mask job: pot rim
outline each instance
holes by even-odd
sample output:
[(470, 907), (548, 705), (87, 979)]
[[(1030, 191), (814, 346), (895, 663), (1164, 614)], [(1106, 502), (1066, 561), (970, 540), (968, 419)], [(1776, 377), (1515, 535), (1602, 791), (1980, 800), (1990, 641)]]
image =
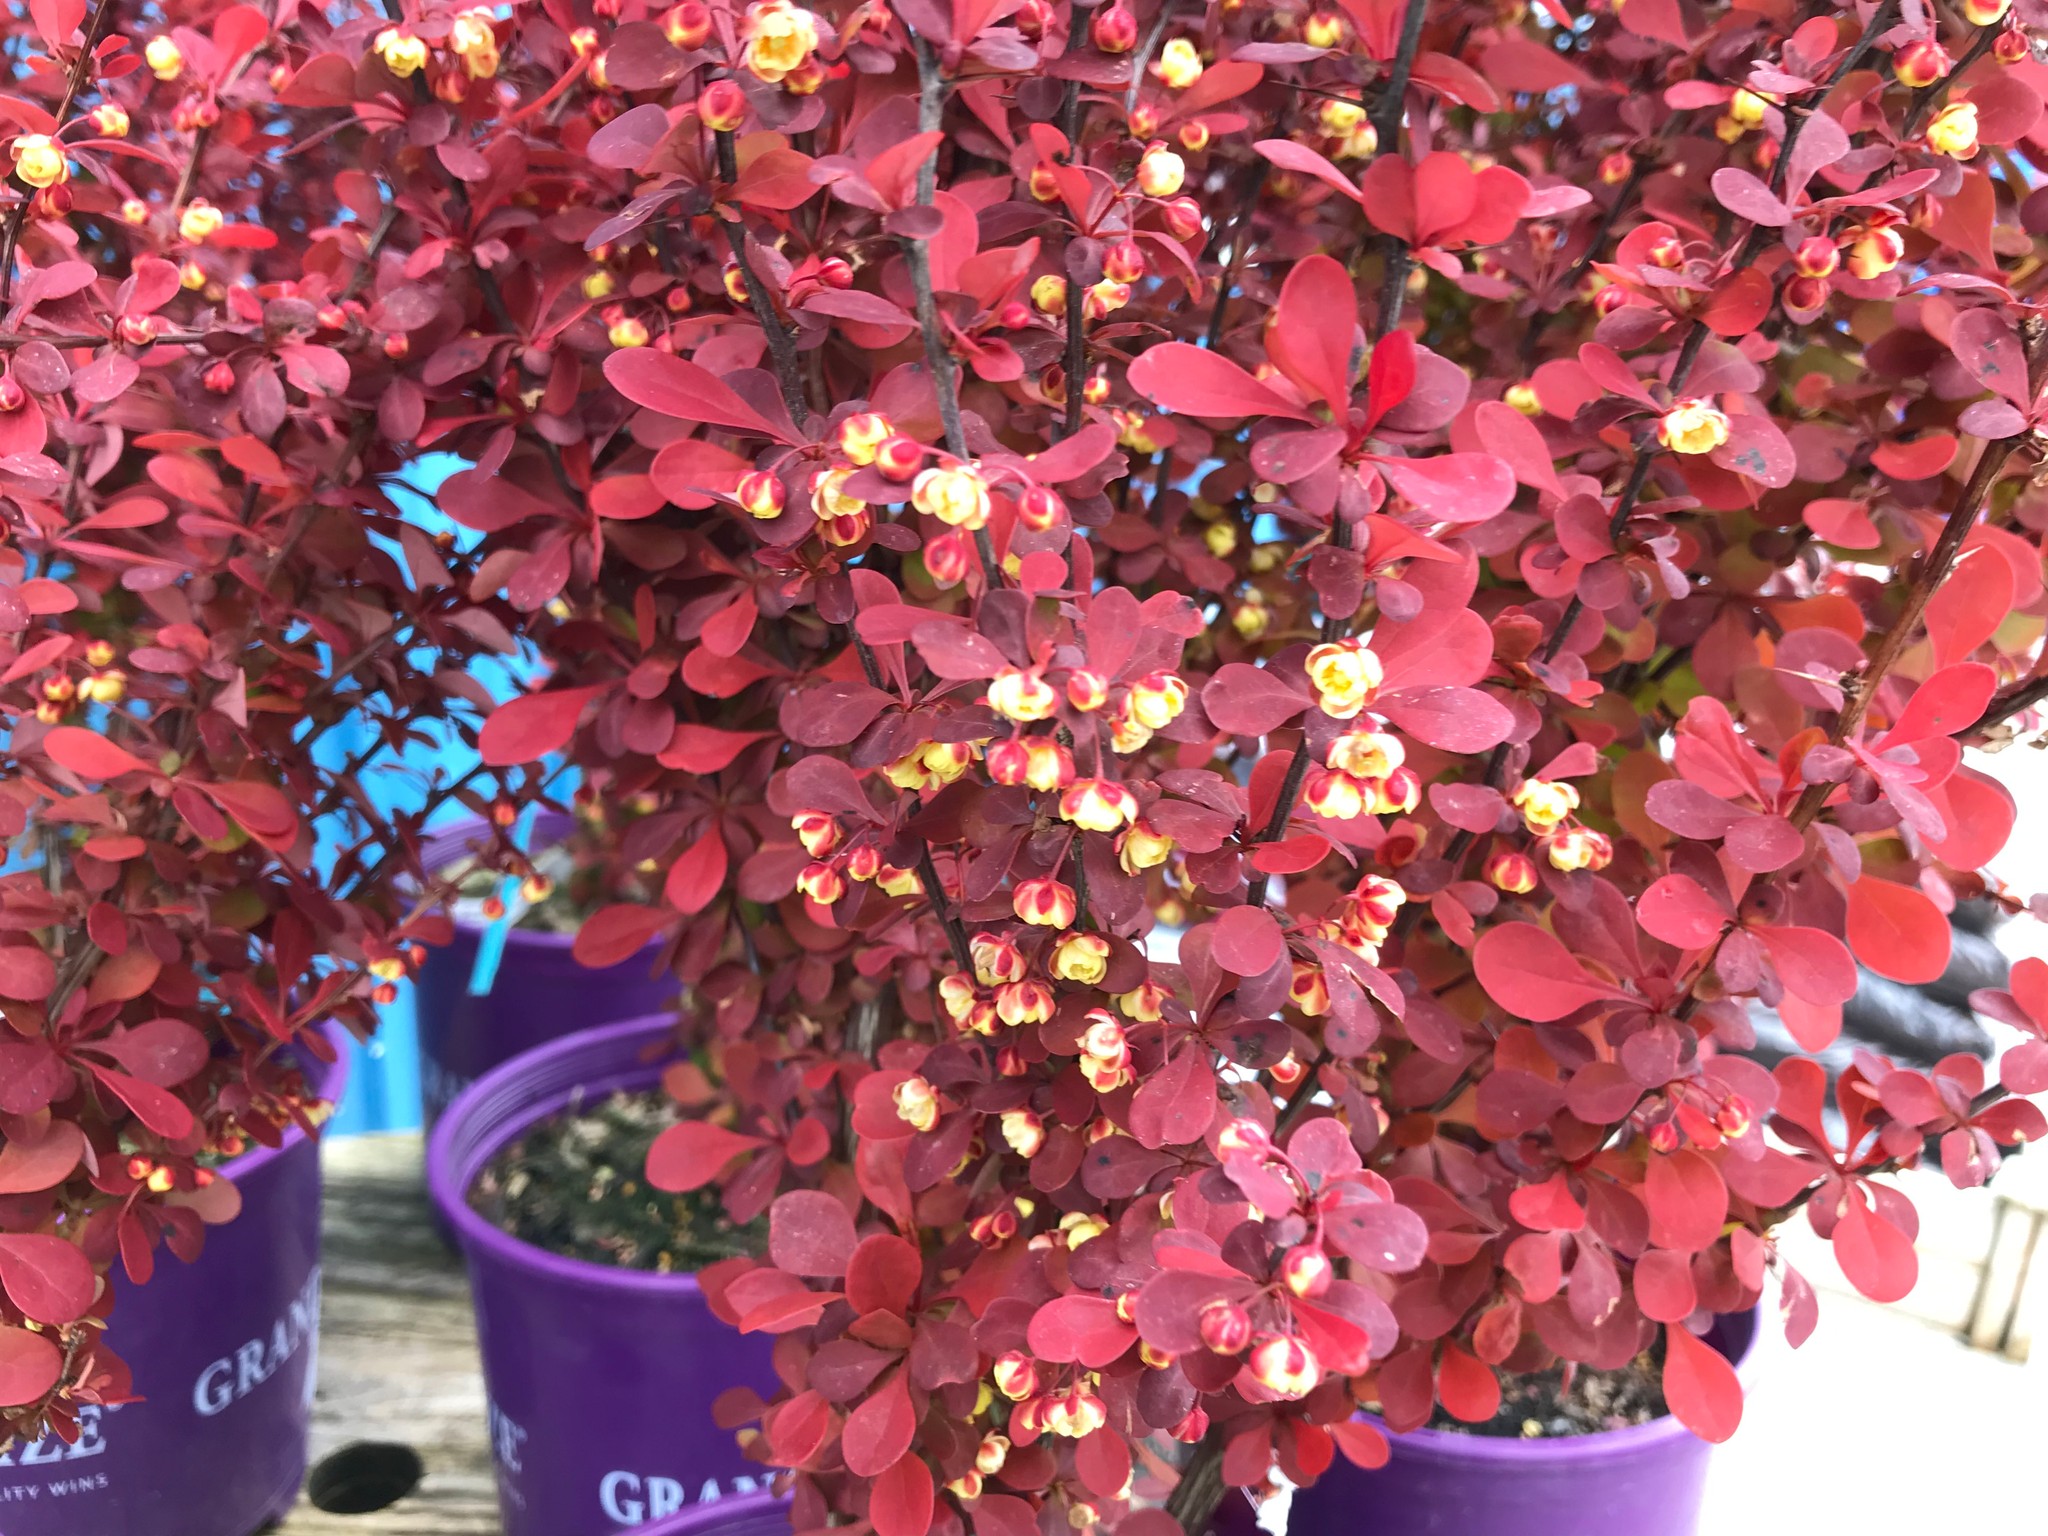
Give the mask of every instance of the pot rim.
[[(660, 1076), (661, 1064), (639, 1062), (633, 1048), (655, 1043), (676, 1028), (674, 1014), (655, 1014), (574, 1032), (513, 1057), (478, 1077), (451, 1101), (430, 1133), (426, 1158), (427, 1186), (434, 1205), (471, 1261), (482, 1259), (555, 1282), (637, 1296), (691, 1297), (703, 1295), (695, 1273), (633, 1270), (555, 1254), (503, 1232), (469, 1206), (466, 1196), (481, 1168), (513, 1138), (566, 1106), (575, 1094), (654, 1084)], [(611, 1064), (578, 1075), (581, 1060), (599, 1053)]]
[[(1681, 1439), (1698, 1438), (1669, 1412), (1644, 1424), (1583, 1435), (1526, 1439), (1461, 1433), (1424, 1427), (1400, 1434), (1388, 1428), (1381, 1416), (1362, 1409), (1357, 1416), (1380, 1430), (1396, 1450), (1417, 1459), (1441, 1463), (1481, 1463), (1498, 1467), (1540, 1460), (1550, 1464), (1598, 1464)], [(1732, 1361), (1747, 1396), (1763, 1332), (1762, 1306), (1760, 1302), (1745, 1311), (1721, 1316), (1747, 1320), (1750, 1332)]]
[[(336, 1020), (329, 1018), (316, 1027), (336, 1053), (332, 1064), (310, 1058), (304, 1073), (319, 1096), (338, 1106), (349, 1079), (349, 1049), (354, 1037)], [(220, 1170), (235, 1182), (259, 1172), (309, 1138), (303, 1128), (294, 1122), (286, 1131), (278, 1146), (259, 1145), (223, 1165)]]

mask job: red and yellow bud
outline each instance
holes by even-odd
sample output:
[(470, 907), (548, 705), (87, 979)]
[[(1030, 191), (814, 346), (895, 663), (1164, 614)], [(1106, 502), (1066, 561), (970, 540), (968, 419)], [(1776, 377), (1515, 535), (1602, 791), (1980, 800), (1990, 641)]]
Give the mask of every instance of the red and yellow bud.
[(1185, 182), (1186, 168), (1183, 159), (1163, 144), (1155, 142), (1146, 150), (1139, 163), (1136, 176), (1138, 186), (1146, 195), (1156, 198), (1167, 198), (1179, 193)]
[(1597, 871), (1605, 868), (1612, 862), (1613, 850), (1611, 841), (1604, 833), (1588, 828), (1574, 826), (1563, 828), (1544, 840), (1546, 854), (1553, 867), (1568, 872), (1584, 869)]
[(1321, 1366), (1313, 1352), (1299, 1338), (1281, 1334), (1263, 1334), (1254, 1342), (1248, 1364), (1253, 1380), (1276, 1397), (1291, 1400), (1303, 1398), (1321, 1382)]
[(1117, 839), (1116, 846), (1120, 864), (1126, 873), (1134, 875), (1165, 863), (1177, 845), (1172, 837), (1159, 832), (1140, 817)]
[(912, 484), (911, 501), (918, 511), (935, 517), (948, 525), (973, 531), (985, 527), (991, 510), (987, 484), (970, 464), (928, 468), (917, 475)]
[(1910, 40), (1893, 53), (1893, 73), (1901, 83), (1917, 89), (1933, 85), (1946, 77), (1953, 67), (1953, 61), (1947, 50), (1931, 36)]
[(1249, 1345), (1252, 1335), (1252, 1319), (1243, 1304), (1219, 1298), (1203, 1306), (1198, 1319), (1198, 1333), (1205, 1347), (1216, 1354), (1238, 1354)]
[(1328, 1291), (1335, 1277), (1334, 1265), (1320, 1248), (1300, 1246), (1288, 1250), (1281, 1260), (1280, 1277), (1288, 1290), (1298, 1297), (1313, 1299)]
[(1077, 897), (1072, 888), (1051, 877), (1039, 877), (1019, 882), (1013, 893), (1013, 910), (1019, 919), (1030, 925), (1066, 929), (1072, 927), (1078, 914)]
[(780, 478), (768, 471), (756, 470), (745, 473), (739, 478), (735, 491), (735, 500), (753, 518), (764, 520), (773, 519), (781, 514), (786, 504), (786, 490)]
[(1538, 872), (1534, 861), (1521, 851), (1496, 850), (1485, 861), (1483, 872), (1486, 881), (1500, 891), (1513, 895), (1522, 895), (1534, 890), (1538, 882)]
[(991, 1368), (991, 1378), (997, 1390), (1005, 1397), (1014, 1402), (1033, 1396), (1038, 1390), (1039, 1380), (1035, 1364), (1029, 1355), (1020, 1350), (1010, 1350), (998, 1357)]
[(1320, 1017), (1327, 1014), (1330, 1004), (1330, 996), (1326, 980), (1321, 966), (1311, 961), (1295, 960), (1292, 964), (1292, 977), (1289, 990), (1289, 1001), (1307, 1017)]
[(929, 1132), (937, 1124), (941, 1107), (937, 1094), (928, 1081), (920, 1076), (913, 1076), (898, 1084), (891, 1093), (898, 1118), (920, 1132)]
[(1135, 15), (1121, 0), (1113, 0), (1112, 4), (1100, 7), (1092, 15), (1089, 27), (1090, 40), (1099, 51), (1112, 54), (1127, 53), (1135, 47), (1138, 40), (1138, 25)]
[(1509, 799), (1521, 813), (1525, 824), (1531, 832), (1544, 832), (1558, 825), (1580, 804), (1577, 789), (1568, 782), (1526, 778), (1518, 786)]
[(1086, 778), (1078, 779), (1063, 793), (1059, 805), (1059, 813), (1062, 819), (1086, 831), (1115, 832), (1136, 819), (1138, 808), (1136, 798), (1128, 788), (1114, 781)]
[(797, 876), (796, 887), (806, 898), (820, 905), (831, 906), (845, 895), (846, 879), (835, 865), (822, 861), (814, 861), (806, 866)]
[(1193, 41), (1179, 37), (1168, 40), (1162, 47), (1158, 58), (1151, 64), (1151, 73), (1171, 90), (1184, 90), (1197, 82), (1205, 71), (1200, 53)]

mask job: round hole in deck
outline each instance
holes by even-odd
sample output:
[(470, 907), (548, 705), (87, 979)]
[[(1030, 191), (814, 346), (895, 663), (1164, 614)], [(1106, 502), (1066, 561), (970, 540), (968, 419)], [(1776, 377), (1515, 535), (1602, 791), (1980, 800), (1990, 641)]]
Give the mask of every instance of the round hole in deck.
[(395, 1442), (365, 1442), (346, 1444), (320, 1461), (312, 1470), (307, 1480), (307, 1497), (315, 1507), (326, 1513), (345, 1515), (366, 1514), (385, 1509), (415, 1490), (424, 1475), (424, 1464), (415, 1449)]

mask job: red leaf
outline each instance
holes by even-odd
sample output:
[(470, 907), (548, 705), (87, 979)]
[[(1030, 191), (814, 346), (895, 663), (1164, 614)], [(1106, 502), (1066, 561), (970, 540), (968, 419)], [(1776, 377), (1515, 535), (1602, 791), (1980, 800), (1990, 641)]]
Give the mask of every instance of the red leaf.
[(691, 1120), (672, 1125), (661, 1132), (649, 1149), (645, 1173), (650, 1185), (667, 1192), (680, 1193), (696, 1190), (710, 1184), (735, 1157), (767, 1144), (759, 1137), (735, 1132), (707, 1122)]
[(1753, 930), (1765, 946), (1784, 986), (1795, 998), (1817, 1008), (1839, 1007), (1854, 997), (1858, 984), (1855, 961), (1841, 942), (1825, 931), (1811, 928), (1771, 926)]
[(1132, 388), (1164, 408), (1196, 416), (1225, 419), (1275, 415), (1308, 422), (1314, 419), (1306, 410), (1218, 353), (1185, 343), (1169, 342), (1148, 348), (1130, 366), (1127, 377)]
[(774, 734), (766, 731), (733, 731), (711, 726), (678, 723), (668, 745), (656, 758), (662, 765), (699, 776), (724, 770), (749, 746)]
[(182, 1100), (167, 1090), (88, 1061), (88, 1066), (98, 1081), (123, 1101), (148, 1128), (166, 1139), (176, 1141), (191, 1134), (195, 1123), (191, 1110)]
[(1688, 1148), (1669, 1155), (1651, 1154), (1645, 1173), (1644, 1198), (1649, 1211), (1651, 1240), (1658, 1246), (1686, 1254), (1708, 1248), (1718, 1237), (1728, 1209), (1727, 1190), (1716, 1167), (1702, 1154)]
[(1405, 459), (1373, 455), (1371, 461), (1391, 487), (1432, 519), (1459, 525), (1486, 521), (1505, 509), (1515, 494), (1515, 476), (1505, 462), (1489, 453), (1444, 453), (1421, 459)]
[(150, 765), (92, 730), (75, 726), (60, 726), (50, 731), (43, 739), (44, 749), (52, 761), (83, 778), (108, 780), (133, 771), (155, 772)]
[(1052, 1362), (1076, 1362), (1095, 1370), (1115, 1362), (1138, 1340), (1137, 1328), (1118, 1317), (1115, 1303), (1102, 1297), (1077, 1294), (1059, 1297), (1042, 1305), (1032, 1318), (1027, 1337), (1028, 1348), (1039, 1358)]
[(39, 1002), (49, 996), (55, 987), (56, 973), (54, 962), (44, 950), (32, 944), (0, 944), (0, 996), (26, 1002)]
[(922, 1262), (915, 1246), (895, 1234), (877, 1233), (862, 1240), (849, 1260), (845, 1283), (848, 1300), (858, 1314), (880, 1311), (906, 1315), (916, 1295), (922, 1276)]
[(0, 1406), (16, 1406), (37, 1402), (58, 1380), (63, 1368), (63, 1356), (47, 1336), (16, 1327), (0, 1326)]
[(1643, 1313), (1653, 1321), (1676, 1324), (1691, 1316), (1697, 1305), (1697, 1290), (1692, 1277), (1691, 1260), (1687, 1254), (1663, 1249), (1652, 1249), (1637, 1259), (1633, 1275), (1633, 1287), (1637, 1302)]
[(1917, 1256), (1910, 1237), (1867, 1205), (1862, 1190), (1853, 1188), (1846, 1196), (1843, 1210), (1831, 1234), (1836, 1256), (1845, 1276), (1868, 1298), (1883, 1304), (1902, 1300), (1917, 1282)]
[(1699, 949), (1711, 944), (1731, 920), (1731, 915), (1699, 883), (1680, 873), (1659, 878), (1640, 895), (1637, 905), (1637, 918), (1645, 932), (1680, 949)]
[(1467, 754), (1485, 751), (1507, 740), (1514, 727), (1514, 713), (1489, 693), (1470, 687), (1429, 687), (1408, 689), (1380, 697), (1376, 707), (1397, 727), (1421, 742), (1448, 752)]
[(724, 657), (734, 657), (743, 649), (751, 635), (759, 611), (752, 589), (746, 589), (729, 605), (705, 621), (701, 631), (702, 643), (715, 654)]
[(1362, 201), (1359, 187), (1335, 165), (1316, 151), (1288, 139), (1268, 139), (1255, 142), (1254, 148), (1270, 162), (1282, 168), (1320, 180), (1354, 202)]
[(876, 1478), (870, 1495), (869, 1518), (878, 1536), (925, 1536), (932, 1524), (935, 1497), (934, 1482), (931, 1472), (921, 1458), (906, 1454)]
[(1233, 662), (1224, 664), (1203, 688), (1202, 704), (1213, 725), (1232, 735), (1262, 736), (1297, 717), (1313, 703), (1313, 699), (1293, 683), (1270, 670), (1245, 663)]
[(1499, 1410), (1501, 1399), (1500, 1383), (1493, 1369), (1454, 1344), (1446, 1341), (1437, 1374), (1437, 1395), (1443, 1406), (1453, 1417), (1468, 1423), (1485, 1423)]
[(1275, 918), (1262, 907), (1243, 905), (1228, 909), (1217, 917), (1210, 929), (1212, 958), (1220, 965), (1239, 976), (1249, 977), (1263, 975), (1279, 963), (1286, 953), (1285, 938)]
[[(1316, 253), (1297, 262), (1287, 277), (1265, 339), (1270, 359), (1308, 396), (1324, 400), (1342, 413), (1350, 399), (1356, 303), (1352, 282), (1343, 265), (1330, 256)], [(1353, 325), (1344, 324), (1346, 317), (1353, 317)]]
[(614, 350), (604, 361), (604, 376), (631, 403), (681, 420), (704, 423), (790, 442), (785, 434), (759, 414), (710, 371), (694, 363), (650, 347)]
[(1141, 1145), (1149, 1149), (1191, 1144), (1201, 1138), (1215, 1118), (1217, 1107), (1216, 1079), (1207, 1051), (1191, 1041), (1139, 1087), (1130, 1106), (1131, 1131)]
[(1667, 1403), (1676, 1418), (1704, 1440), (1718, 1444), (1730, 1439), (1741, 1419), (1743, 1403), (1741, 1386), (1732, 1366), (1723, 1356), (1680, 1325), (1666, 1326), (1667, 1352), (1663, 1373), (1663, 1385)]
[(22, 1313), (33, 1321), (60, 1326), (76, 1321), (91, 1308), (97, 1292), (93, 1265), (76, 1245), (49, 1234), (0, 1234), (0, 1286)]
[(208, 1042), (198, 1029), (181, 1019), (157, 1018), (94, 1041), (87, 1048), (110, 1057), (133, 1076), (167, 1089), (190, 1079), (205, 1066), (209, 1053)]
[(1518, 1187), (1509, 1195), (1509, 1211), (1516, 1221), (1534, 1231), (1579, 1231), (1585, 1226), (1586, 1212), (1571, 1193), (1567, 1176), (1561, 1169), (1543, 1183)]
[(34, 1193), (49, 1189), (67, 1177), (78, 1165), (86, 1145), (84, 1134), (73, 1120), (51, 1120), (41, 1135), (32, 1140), (12, 1137), (0, 1144), (0, 1195)]
[(1075, 1446), (1074, 1465), (1083, 1484), (1103, 1499), (1118, 1499), (1131, 1475), (1133, 1460), (1130, 1444), (1117, 1430), (1105, 1426), (1090, 1433)]
[(1377, 1470), (1387, 1465), (1391, 1452), (1389, 1440), (1377, 1427), (1361, 1419), (1354, 1419), (1325, 1426), (1326, 1431), (1336, 1440), (1338, 1447), (1352, 1464), (1367, 1470)]
[(1846, 929), (1848, 941), (1857, 959), (1871, 970), (1890, 979), (1917, 986), (1940, 977), (1949, 960), (1951, 931), (1948, 921), (1931, 899), (1918, 889), (1868, 875), (1849, 886)]
[(861, 1477), (875, 1477), (891, 1468), (909, 1449), (917, 1420), (909, 1391), (906, 1371), (897, 1370), (849, 1415), (842, 1432), (842, 1451), (848, 1470)]
[(636, 903), (619, 903), (601, 909), (586, 920), (576, 936), (572, 949), (573, 956), (580, 964), (593, 969), (606, 969), (630, 959), (673, 922), (672, 914), (662, 908)]
[(729, 866), (729, 855), (722, 836), (715, 824), (702, 833), (672, 864), (664, 883), (664, 899), (679, 912), (691, 916), (702, 911), (723, 889)]
[(853, 1219), (840, 1200), (822, 1190), (797, 1190), (781, 1195), (770, 1209), (769, 1258), (782, 1270), (808, 1277), (837, 1278), (845, 1273), (856, 1247), (857, 1237)]
[(595, 685), (527, 694), (497, 705), (479, 733), (478, 750), (484, 764), (495, 767), (512, 766), (537, 760), (567, 745), (585, 705), (606, 687)]
[(1587, 1004), (1624, 997), (1626, 993), (1588, 973), (1555, 936), (1528, 923), (1507, 923), (1491, 929), (1481, 937), (1473, 953), (1475, 974), (1490, 997), (1514, 1016), (1534, 1022), (1552, 1022)]

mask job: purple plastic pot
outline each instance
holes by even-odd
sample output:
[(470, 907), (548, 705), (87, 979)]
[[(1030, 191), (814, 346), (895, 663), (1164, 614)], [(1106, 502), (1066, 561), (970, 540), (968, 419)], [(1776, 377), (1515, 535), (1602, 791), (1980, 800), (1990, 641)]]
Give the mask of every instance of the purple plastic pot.
[(789, 1500), (771, 1493), (752, 1493), (710, 1504), (693, 1507), (679, 1514), (638, 1527), (635, 1536), (787, 1536), (791, 1529)]
[(428, 1193), (468, 1260), (490, 1408), (490, 1433), (506, 1536), (599, 1536), (763, 1486), (764, 1469), (741, 1456), (733, 1433), (713, 1423), (712, 1400), (729, 1387), (748, 1385), (767, 1396), (775, 1387), (767, 1335), (741, 1336), (712, 1314), (694, 1276), (619, 1269), (550, 1254), (506, 1235), (467, 1206), (466, 1194), (485, 1163), (523, 1131), (577, 1101), (654, 1085), (675, 1020), (664, 1015), (593, 1029), (552, 1042), (492, 1070), (458, 1096), (432, 1134), (427, 1157)]
[[(584, 967), (572, 957), (573, 935), (516, 928), (509, 931), (494, 983), (486, 996), (471, 996), (468, 987), (485, 928), (458, 920), (451, 944), (431, 948), (415, 979), (424, 1122), (430, 1128), (464, 1087), (500, 1062), (576, 1030), (650, 1014), (668, 1006), (680, 989), (674, 974), (652, 970), (660, 942), (605, 970)], [(489, 831), (483, 819), (469, 818), (436, 831), (422, 842), (422, 867), (436, 871), (458, 860)], [(568, 814), (546, 811), (535, 818), (531, 847), (537, 851), (567, 836), (575, 824)]]
[[(111, 1409), (81, 1408), (81, 1437), (71, 1446), (52, 1436), (0, 1453), (0, 1531), (10, 1536), (248, 1536), (291, 1508), (305, 1473), (318, 1341), (321, 1172), (317, 1143), (294, 1129), (279, 1148), (257, 1148), (226, 1167), (243, 1198), (239, 1216), (208, 1231), (200, 1259), (188, 1265), (159, 1248), (153, 1279), (137, 1288), (116, 1273), (111, 1341), (131, 1369), (136, 1401)], [(344, 1053), (334, 1065), (314, 1064), (312, 1083), (323, 1097), (339, 1099), (346, 1073)], [(327, 1038), (341, 1052), (346, 1037), (330, 1025)]]
[[(1289, 1536), (1695, 1536), (1711, 1446), (1668, 1416), (1637, 1427), (1578, 1437), (1526, 1440), (1484, 1437), (1424, 1429), (1389, 1437), (1393, 1453), (1385, 1468), (1365, 1472), (1340, 1456), (1314, 1486), (1294, 1492), (1289, 1518)], [(1720, 1318), (1707, 1338), (1740, 1368), (1750, 1359), (1759, 1328), (1755, 1310)]]

